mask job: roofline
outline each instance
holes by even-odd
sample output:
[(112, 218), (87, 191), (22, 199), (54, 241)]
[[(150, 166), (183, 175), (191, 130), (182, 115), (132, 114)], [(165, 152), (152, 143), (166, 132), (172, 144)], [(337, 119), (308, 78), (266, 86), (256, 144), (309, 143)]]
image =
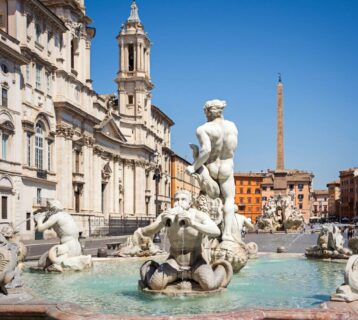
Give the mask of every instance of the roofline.
[(157, 112), (165, 119), (166, 119), (169, 124), (170, 127), (174, 125), (175, 124), (174, 121), (161, 110), (156, 106), (152, 104), (151, 106), (153, 110)]
[(51, 10), (44, 4), (39, 0), (25, 0), (35, 5), (37, 5), (40, 9), (51, 17), (53, 18), (51, 19), (55, 22), (65, 31), (69, 30), (64, 23), (62, 19), (61, 19)]
[(179, 155), (177, 153), (173, 152), (174, 153), (170, 156), (175, 157), (176, 157), (180, 159), (184, 162), (188, 164), (188, 165), (192, 164), (190, 162)]

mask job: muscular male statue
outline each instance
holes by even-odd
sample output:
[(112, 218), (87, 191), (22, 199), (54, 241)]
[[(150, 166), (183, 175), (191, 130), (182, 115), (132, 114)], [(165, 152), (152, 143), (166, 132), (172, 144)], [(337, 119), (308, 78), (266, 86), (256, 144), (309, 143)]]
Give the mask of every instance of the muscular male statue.
[(91, 256), (81, 256), (82, 250), (78, 239), (79, 237), (79, 230), (72, 216), (63, 210), (62, 204), (57, 200), (50, 200), (47, 204), (48, 211), (37, 213), (34, 217), (37, 231), (42, 232), (52, 227), (60, 239), (60, 244), (54, 246), (39, 259), (39, 267), (43, 268), (50, 271), (57, 271), (61, 272), (65, 269), (78, 270), (85, 268), (92, 267)]
[(158, 232), (165, 226), (168, 228), (167, 234), (170, 244), (170, 253), (167, 261), (160, 265), (153, 263), (149, 266), (145, 263), (142, 268), (147, 266), (144, 275), (142, 271), (142, 279), (149, 288), (153, 290), (162, 290), (166, 288), (168, 284), (183, 280), (193, 280), (200, 285), (203, 290), (213, 290), (227, 285), (231, 278), (232, 270), (230, 263), (223, 261), (218, 261), (215, 265), (210, 266), (203, 256), (202, 249), (202, 242), (205, 236), (217, 237), (220, 233), (219, 229), (206, 213), (190, 208), (192, 200), (191, 193), (181, 190), (174, 195), (174, 207), (165, 211), (150, 225), (139, 229), (135, 232), (136, 236), (151, 236)]
[(234, 241), (231, 231), (231, 222), (234, 216), (234, 199), (235, 195), (234, 168), (233, 157), (237, 146), (238, 134), (237, 128), (233, 122), (224, 119), (222, 114), (226, 105), (226, 101), (216, 100), (207, 101), (204, 107), (204, 111), (207, 118), (207, 122), (198, 128), (196, 132), (201, 148), (193, 164), (187, 167), (188, 174), (194, 174), (199, 170), (201, 166), (205, 165), (209, 172), (211, 178), (217, 182), (220, 188), (220, 195), (223, 201), (224, 221), (224, 228), (222, 236), (222, 241)]

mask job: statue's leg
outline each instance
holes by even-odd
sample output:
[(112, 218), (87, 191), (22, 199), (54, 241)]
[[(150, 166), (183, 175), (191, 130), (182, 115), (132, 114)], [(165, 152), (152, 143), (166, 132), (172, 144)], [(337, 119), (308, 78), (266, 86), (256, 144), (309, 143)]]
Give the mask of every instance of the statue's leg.
[(194, 281), (196, 281), (200, 286), (203, 290), (209, 291), (214, 290), (220, 287), (221, 283), (224, 281), (226, 273), (225, 268), (221, 265), (217, 267), (215, 271), (213, 271), (212, 267), (208, 264), (204, 262), (203, 263), (196, 267), (193, 272), (192, 276)]
[(152, 270), (150, 269), (147, 274), (146, 279), (148, 286), (153, 290), (161, 290), (165, 289), (167, 285), (177, 280), (178, 276), (178, 274), (177, 269), (176, 269), (168, 263), (166, 262), (162, 264), (157, 268), (158, 269)]
[(233, 174), (225, 180), (219, 180), (222, 198), (223, 198), (224, 225), (224, 228), (222, 238), (223, 241), (234, 241), (231, 232), (231, 224), (234, 217), (235, 205), (234, 201), (235, 197), (235, 186)]
[(68, 249), (67, 245), (63, 244), (59, 244), (61, 245), (56, 245), (49, 250), (48, 256), (53, 265), (51, 265), (60, 271), (62, 271), (61, 263), (68, 255)]

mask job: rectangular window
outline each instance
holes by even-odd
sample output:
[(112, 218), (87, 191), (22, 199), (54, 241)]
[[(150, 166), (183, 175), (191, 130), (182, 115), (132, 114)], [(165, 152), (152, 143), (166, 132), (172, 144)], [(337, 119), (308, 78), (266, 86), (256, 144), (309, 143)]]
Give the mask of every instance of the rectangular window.
[(5, 160), (7, 159), (7, 150), (8, 138), (9, 136), (5, 134), (2, 134), (2, 159)]
[(48, 155), (48, 171), (51, 171), (52, 167), (51, 159), (52, 147), (52, 142), (48, 142), (48, 149), (47, 147)]
[(244, 198), (240, 197), (240, 204), (244, 203)]
[(241, 195), (243, 192), (243, 188), (240, 188), (239, 191)]
[(51, 95), (51, 76), (48, 72), (46, 75), (47, 85), (47, 95)]
[(255, 194), (260, 194), (260, 192), (261, 194), (260, 189), (256, 188), (255, 190)]
[(247, 194), (251, 194), (251, 188), (248, 188), (247, 190)]
[(39, 44), (40, 43), (41, 37), (41, 27), (40, 23), (37, 22), (35, 25), (36, 40)]
[(30, 82), (30, 66), (28, 63), (26, 66), (26, 82)]
[(27, 143), (27, 165), (30, 166), (31, 166), (31, 133), (27, 133), (26, 137)]
[(129, 44), (128, 47), (128, 66), (129, 70), (127, 71), (134, 71), (134, 48), (133, 44)]
[(4, 88), (2, 88), (2, 106), (4, 107), (8, 107), (8, 89)]
[(298, 184), (298, 188), (300, 192), (301, 191), (303, 190), (303, 184)]
[(37, 204), (41, 204), (41, 188), (37, 188), (37, 193), (36, 197), (37, 201)]
[(75, 172), (78, 173), (80, 172), (80, 151), (76, 150), (75, 153)]
[(266, 185), (265, 187), (264, 185), (262, 188), (263, 191), (266, 191), (267, 189)]
[(303, 209), (303, 206), (300, 202), (299, 207), (299, 209)]
[(289, 187), (290, 190), (293, 190), (294, 188), (294, 184), (290, 184)]
[(36, 64), (36, 87), (37, 89), (41, 89), (41, 75), (42, 67), (38, 64)]
[(26, 19), (27, 29), (30, 27), (32, 20), (32, 16), (28, 15), (27, 15)]
[(128, 104), (132, 105), (134, 103), (134, 99), (133, 95), (128, 95)]
[(298, 197), (299, 200), (302, 201), (304, 197), (304, 195), (303, 194), (299, 194)]
[(27, 231), (31, 230), (31, 214), (32, 213), (28, 212), (26, 214), (26, 229)]
[(53, 37), (53, 33), (49, 31), (48, 34), (48, 40), (47, 38), (48, 42), (48, 49), (50, 49), (51, 41)]
[(260, 203), (260, 198), (256, 198), (256, 202), (257, 204)]
[(76, 191), (75, 192), (75, 212), (78, 212), (76, 213), (80, 212), (80, 192)]
[(262, 201), (266, 201), (267, 199), (268, 198), (264, 196), (263, 198), (262, 196)]
[(1, 201), (1, 218), (3, 219), (7, 219), (8, 215), (8, 202), (7, 204), (8, 197), (6, 196), (2, 196)]
[(248, 197), (248, 203), (251, 204), (251, 197)]

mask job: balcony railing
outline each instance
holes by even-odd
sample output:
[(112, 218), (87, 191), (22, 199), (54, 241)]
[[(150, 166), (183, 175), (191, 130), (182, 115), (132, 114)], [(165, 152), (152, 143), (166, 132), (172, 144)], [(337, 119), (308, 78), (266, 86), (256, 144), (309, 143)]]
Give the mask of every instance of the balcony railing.
[(47, 202), (51, 200), (53, 200), (53, 198), (35, 197), (37, 198), (33, 198), (33, 207), (45, 207), (47, 206)]
[(47, 179), (47, 172), (46, 170), (38, 169), (37, 172), (37, 178), (43, 179)]

